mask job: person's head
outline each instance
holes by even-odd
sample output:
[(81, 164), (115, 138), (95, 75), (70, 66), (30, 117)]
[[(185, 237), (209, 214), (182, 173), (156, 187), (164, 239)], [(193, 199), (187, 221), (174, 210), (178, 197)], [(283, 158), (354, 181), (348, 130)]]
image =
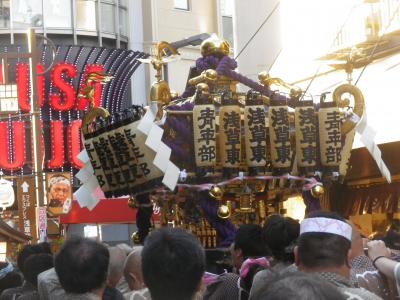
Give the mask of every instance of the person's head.
[(146, 239), (142, 252), (142, 267), (144, 282), (149, 289), (152, 300), (185, 300), (192, 299), (195, 294), (201, 287), (201, 282), (205, 269), (205, 253), (197, 238), (191, 234), (179, 228), (167, 228), (152, 232)]
[(268, 252), (262, 238), (262, 230), (259, 225), (251, 224), (246, 224), (240, 226), (236, 234), (234, 242), (231, 247), (231, 253), (232, 257), (233, 265), (238, 271), (244, 260), (250, 258), (266, 256)]
[(337, 288), (320, 278), (313, 275), (299, 272), (296, 272), (291, 274), (286, 274), (284, 277), (276, 275), (276, 278), (270, 281), (266, 284), (254, 295), (254, 299), (265, 300), (289, 300), (293, 299), (302, 300), (316, 299), (323, 300), (343, 300), (348, 298), (340, 292)]
[(48, 183), (49, 195), (50, 199), (48, 200), (54, 200), (59, 201), (63, 204), (70, 194), (70, 183), (69, 179), (61, 175), (59, 176), (55, 176), (50, 179)]
[(300, 231), (300, 235), (298, 245), (295, 249), (295, 261), (300, 271), (311, 272), (334, 272), (348, 278), (350, 273), (350, 262), (351, 250), (352, 228), (344, 218), (333, 212), (315, 212), (302, 221)]
[(125, 252), (121, 249), (117, 247), (109, 247), (108, 249), (110, 254), (108, 271), (107, 282), (108, 286), (113, 287), (117, 285), (123, 274), (124, 263), (126, 258), (126, 256)]
[(52, 254), (50, 246), (50, 244), (46, 242), (42, 242), (44, 243), (40, 243), (33, 245), (25, 245), (18, 254), (17, 259), (17, 265), (19, 270), (25, 275), (24, 265), (27, 258), (32, 255), (41, 253)]
[(278, 214), (274, 214), (269, 217), (266, 221), (265, 225), (263, 229), (263, 235), (264, 241), (268, 247), (271, 251), (273, 256), (276, 260), (290, 263), (294, 263), (294, 250), (300, 230), (300, 225), (298, 221), (293, 219), (289, 217), (284, 217)]
[(39, 274), (53, 267), (53, 257), (51, 254), (45, 253), (41, 253), (39, 254), (34, 254), (28, 257), (25, 262), (24, 265), (24, 271), (25, 269), (24, 276), (25, 280), (32, 284), (32, 285), (36, 287), (37, 285), (37, 278)]
[(33, 246), (34, 245), (25, 245), (20, 251), (18, 254), (17, 259), (17, 265), (19, 270), (23, 273), (24, 273), (24, 265), (27, 258), (35, 253)]
[(93, 240), (84, 238), (72, 237), (65, 242), (60, 251), (55, 258), (55, 269), (61, 285), (66, 292), (82, 294), (88, 292), (95, 292), (100, 291), (105, 287), (109, 262), (109, 251), (105, 246)]
[(383, 239), (388, 247), (392, 249), (400, 250), (400, 220), (393, 220), (391, 224), (388, 227), (386, 231), (385, 236)]
[(128, 256), (125, 261), (124, 270), (124, 275), (125, 279), (129, 286), (130, 290), (138, 290), (144, 287), (143, 275), (142, 270), (142, 259), (141, 254), (143, 247), (139, 246), (134, 248)]

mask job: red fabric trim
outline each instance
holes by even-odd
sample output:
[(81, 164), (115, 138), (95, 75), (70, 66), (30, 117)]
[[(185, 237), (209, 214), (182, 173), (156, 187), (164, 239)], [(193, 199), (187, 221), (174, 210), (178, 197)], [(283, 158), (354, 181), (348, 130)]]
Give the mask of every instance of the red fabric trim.
[(63, 224), (74, 224), (107, 223), (136, 223), (136, 209), (132, 209), (128, 207), (127, 202), (128, 198), (119, 198), (117, 199), (102, 199), (92, 211), (88, 210), (86, 207), (82, 208), (79, 206), (78, 202), (74, 200), (72, 203), (72, 209), (68, 214), (60, 216), (60, 222)]

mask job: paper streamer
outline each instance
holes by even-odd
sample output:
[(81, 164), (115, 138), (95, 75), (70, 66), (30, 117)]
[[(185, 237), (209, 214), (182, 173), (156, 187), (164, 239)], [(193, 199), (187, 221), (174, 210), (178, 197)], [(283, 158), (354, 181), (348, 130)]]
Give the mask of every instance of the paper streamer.
[(381, 156), (381, 151), (378, 146), (374, 140), (377, 132), (370, 126), (368, 125), (366, 112), (365, 111), (361, 120), (357, 125), (356, 130), (361, 136), (361, 140), (372, 156), (376, 163), (383, 177), (385, 177), (388, 183), (391, 183), (391, 175), (389, 170), (383, 160)]
[(174, 164), (170, 161), (171, 149), (165, 144), (161, 141), (163, 134), (164, 130), (156, 124), (155, 120), (157, 113), (158, 106), (152, 103), (146, 113), (143, 117), (139, 122), (137, 129), (147, 136), (145, 144), (149, 149), (149, 151), (154, 151), (155, 155), (152, 163), (160, 169), (164, 174), (163, 181), (162, 179), (163, 184), (167, 186), (170, 190), (174, 190), (177, 184), (179, 178), (180, 172), (179, 168)]
[(76, 177), (82, 182), (82, 186), (73, 194), (81, 208), (86, 207), (90, 210), (93, 210), (95, 206), (99, 203), (101, 194), (97, 193), (100, 188), (98, 181), (94, 173), (94, 171), (89, 159), (88, 153), (85, 148), (78, 154), (77, 158), (83, 163), (84, 163), (84, 167), (76, 174)]

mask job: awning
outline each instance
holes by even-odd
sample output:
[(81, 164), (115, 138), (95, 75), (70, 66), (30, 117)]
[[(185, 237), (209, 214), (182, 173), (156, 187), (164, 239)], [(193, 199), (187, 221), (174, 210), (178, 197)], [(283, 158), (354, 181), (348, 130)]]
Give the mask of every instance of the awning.
[(91, 212), (87, 207), (81, 208), (76, 200), (72, 202), (72, 209), (68, 214), (60, 216), (60, 224), (86, 224), (109, 223), (136, 223), (136, 209), (129, 208), (127, 204), (127, 198), (119, 198), (117, 199), (102, 199)]
[(32, 238), (17, 230), (11, 227), (6, 223), (2, 220), (0, 218), (0, 241), (11, 242), (24, 243), (30, 240)]

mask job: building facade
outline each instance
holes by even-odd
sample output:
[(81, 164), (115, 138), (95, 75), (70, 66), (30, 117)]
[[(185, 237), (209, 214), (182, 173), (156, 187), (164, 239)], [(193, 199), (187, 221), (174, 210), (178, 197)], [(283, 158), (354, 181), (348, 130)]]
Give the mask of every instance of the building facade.
[[(205, 0), (201, 1), (189, 0), (166, 0), (162, 1), (152, 0), (142, 0), (143, 30), (143, 51), (149, 53), (152, 46), (158, 41), (174, 42), (195, 35), (203, 33), (214, 33), (233, 42), (232, 25), (232, 0)], [(196, 60), (200, 55), (199, 46), (187, 46), (179, 49), (181, 56), (179, 61), (168, 63), (166, 75), (170, 88), (180, 94), (184, 91), (190, 67), (194, 65)], [(146, 90), (148, 95), (149, 88), (154, 79), (154, 72), (146, 65)]]
[(11, 44), (17, 44), (21, 41), (23, 35), (28, 27), (33, 27), (36, 31), (50, 38), (57, 44), (113, 47), (116, 48), (127, 48), (129, 40), (128, 9), (129, 0), (48, 0), (44, 1), (40, 0), (0, 0), (0, 32), (3, 42), (7, 41)]

